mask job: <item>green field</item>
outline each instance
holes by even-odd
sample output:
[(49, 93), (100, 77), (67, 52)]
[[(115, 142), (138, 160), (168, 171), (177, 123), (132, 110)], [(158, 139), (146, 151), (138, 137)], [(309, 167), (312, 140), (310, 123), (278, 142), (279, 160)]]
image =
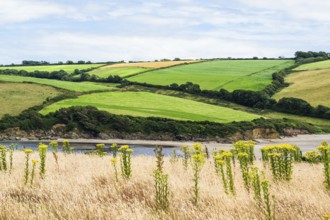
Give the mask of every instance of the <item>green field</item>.
[(281, 119), (285, 118), (295, 120), (302, 122), (309, 123), (317, 126), (317, 127), (326, 129), (330, 130), (330, 120), (317, 118), (312, 117), (302, 116), (285, 113), (271, 111), (267, 111), (264, 113), (262, 113), (262, 116), (272, 119)]
[(41, 104), (48, 98), (54, 97), (61, 94), (61, 92), (52, 87), (41, 85), (21, 83), (0, 83), (0, 102), (1, 104), (0, 119), (3, 115), (8, 114), (13, 115), (17, 115), (24, 110), (37, 105)]
[(81, 96), (75, 99), (64, 100), (53, 104), (47, 107), (41, 111), (42, 114), (46, 114), (58, 110), (58, 109), (72, 106), (94, 106), (101, 110), (108, 111), (115, 114), (148, 117), (154, 116), (155, 117), (161, 117), (182, 120), (187, 120), (202, 121), (206, 120), (216, 122), (224, 123), (234, 121), (249, 121), (260, 116), (248, 113), (227, 108), (184, 99), (180, 98), (145, 92), (107, 92), (105, 93), (98, 93)]
[(326, 61), (322, 61), (311, 63), (306, 64), (299, 66), (293, 70), (301, 71), (302, 70), (316, 70), (330, 68), (330, 60), (324, 60)]
[(105, 84), (90, 82), (75, 82), (63, 81), (57, 80), (45, 79), (30, 77), (17, 76), (7, 75), (0, 75), (0, 81), (5, 82), (31, 82), (41, 84), (48, 85), (59, 88), (78, 92), (87, 92), (94, 91), (107, 90), (111, 90), (118, 84), (108, 84), (110, 83)]
[(111, 75), (117, 75), (121, 77), (125, 77), (151, 69), (152, 68), (136, 67), (124, 67), (120, 68), (100, 68), (90, 71), (89, 74), (93, 74), (102, 78), (106, 78)]
[(129, 81), (144, 82), (159, 85), (169, 85), (173, 83), (182, 84), (189, 82), (198, 83), (201, 87), (201, 89), (218, 90), (222, 88), (232, 91), (236, 89), (254, 90), (255, 91), (263, 89), (266, 86), (272, 82), (272, 73), (292, 65), (295, 61), (281, 60), (220, 60), (218, 61), (213, 61), (177, 66), (169, 68), (152, 71), (128, 78)]
[(73, 73), (75, 69), (83, 70), (91, 68), (99, 67), (103, 65), (104, 64), (73, 64), (71, 65), (54, 65), (36, 66), (6, 66), (0, 67), (0, 69), (7, 69), (24, 70), (28, 72), (39, 71), (47, 71), (49, 72), (63, 70), (69, 73)]
[(303, 99), (315, 106), (320, 105), (330, 106), (330, 69), (325, 69), (323, 70), (316, 70), (297, 72), (288, 75), (285, 79), (286, 82), (290, 83), (290, 86), (285, 88), (278, 93), (273, 96), (277, 100), (284, 97), (293, 97)]

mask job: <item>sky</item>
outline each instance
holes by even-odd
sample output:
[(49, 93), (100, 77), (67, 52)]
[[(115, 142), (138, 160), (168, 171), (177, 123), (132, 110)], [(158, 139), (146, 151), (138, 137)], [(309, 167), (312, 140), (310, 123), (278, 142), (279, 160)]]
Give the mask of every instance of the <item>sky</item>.
[(163, 0), (145, 1), (137, 0), (0, 0), (0, 64), (21, 63), (22, 60), (32, 60), (54, 62), (71, 60), (75, 61), (82, 60), (97, 62), (103, 61), (138, 60), (173, 59), (177, 57), (184, 59), (241, 57), (293, 57), (295, 51), (330, 51), (330, 1), (326, 0), (206, 0)]

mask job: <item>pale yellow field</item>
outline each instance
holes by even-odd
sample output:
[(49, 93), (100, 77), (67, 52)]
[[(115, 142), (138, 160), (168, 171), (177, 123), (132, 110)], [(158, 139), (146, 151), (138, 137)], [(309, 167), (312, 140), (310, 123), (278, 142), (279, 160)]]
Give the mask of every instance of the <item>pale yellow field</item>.
[(292, 97), (304, 99), (310, 103), (315, 106), (321, 104), (321, 105), (330, 106), (330, 69), (325, 69), (321, 70), (317, 70), (305, 71), (293, 73), (289, 75), (285, 78), (286, 82), (290, 83), (291, 85), (285, 88), (278, 93), (277, 93), (272, 97), (278, 100), (283, 97)]
[(121, 63), (112, 65), (104, 66), (98, 69), (116, 68), (131, 67), (135, 67), (154, 68), (160, 68), (172, 66), (180, 64), (188, 63), (192, 63), (201, 62), (201, 60), (185, 60), (183, 61), (169, 61), (151, 62), (147, 62), (129, 63)]
[[(156, 165), (154, 157), (135, 156), (132, 161), (133, 178), (125, 182), (120, 176), (120, 183), (116, 186), (112, 167), (109, 162), (110, 156), (100, 158), (96, 156), (81, 155), (67, 155), (59, 154), (59, 167), (58, 169), (51, 154), (47, 154), (47, 171), (45, 180), (41, 180), (38, 176), (33, 187), (23, 185), (24, 157), (23, 152), (14, 152), (14, 168), (11, 174), (0, 172), (0, 219), (126, 219), (189, 219), (193, 220), (198, 219), (266, 219), (261, 209), (256, 205), (252, 194), (248, 194), (244, 189), (240, 172), (237, 162), (235, 170), (235, 184), (237, 193), (236, 197), (225, 194), (219, 178), (215, 173), (213, 164), (211, 160), (206, 163), (201, 173), (200, 190), (200, 201), (196, 207), (191, 202), (193, 185), (191, 167), (185, 172), (180, 161), (172, 165), (165, 157), (165, 172), (169, 174), (170, 200), (169, 213), (155, 212), (153, 171)], [(290, 183), (280, 182), (271, 182), (271, 194), (275, 196), (275, 203), (276, 219), (314, 220), (321, 219), (323, 214), (330, 213), (330, 194), (323, 185), (322, 165), (295, 164), (293, 179)], [(37, 153), (33, 153), (32, 158), (38, 158)], [(269, 169), (266, 176), (271, 179)], [(262, 164), (258, 163), (258, 167), (262, 168)]]

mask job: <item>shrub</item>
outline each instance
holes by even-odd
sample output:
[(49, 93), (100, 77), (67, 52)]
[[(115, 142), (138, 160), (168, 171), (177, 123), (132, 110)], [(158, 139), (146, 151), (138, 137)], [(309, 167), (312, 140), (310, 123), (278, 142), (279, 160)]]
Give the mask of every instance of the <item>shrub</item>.
[(199, 193), (200, 195), (199, 189), (199, 185), (200, 173), (206, 160), (205, 153), (202, 149), (202, 145), (199, 143), (195, 143), (193, 147), (194, 150), (191, 157), (192, 161), (192, 165), (193, 173), (194, 177), (193, 178), (194, 183), (193, 196), (193, 202), (196, 206), (197, 205), (199, 198)]
[(298, 150), (297, 149), (291, 145), (287, 144), (280, 144), (278, 145), (268, 146), (264, 147), (261, 149), (263, 157), (264, 162), (269, 161), (271, 166), (272, 173), (274, 178), (278, 180), (290, 180), (292, 176), (293, 168), (294, 153)]
[(325, 180), (324, 182), (326, 186), (327, 189), (330, 189), (330, 146), (325, 142), (324, 142), (318, 147), (317, 148), (319, 152), (320, 152), (322, 161), (324, 166), (323, 171)]
[(131, 154), (133, 153), (133, 149), (132, 149), (127, 145), (123, 145), (118, 149), (121, 154), (120, 155), (121, 167), (121, 171), (123, 178), (127, 179), (131, 178), (132, 174), (131, 161)]

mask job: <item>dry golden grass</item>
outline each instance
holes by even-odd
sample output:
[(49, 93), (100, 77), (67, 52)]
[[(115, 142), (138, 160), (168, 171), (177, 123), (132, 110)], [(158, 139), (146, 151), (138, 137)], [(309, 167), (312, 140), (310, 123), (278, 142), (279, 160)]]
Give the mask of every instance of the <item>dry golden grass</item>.
[[(185, 173), (180, 160), (175, 164), (169, 163), (169, 158), (165, 158), (165, 172), (169, 174), (169, 182), (171, 194), (170, 199), (170, 208), (168, 213), (156, 213), (154, 205), (154, 193), (152, 172), (155, 167), (155, 159), (151, 157), (137, 156), (132, 158), (133, 176), (131, 180), (125, 181), (120, 178), (120, 183), (116, 186), (113, 170), (108, 157), (100, 158), (96, 156), (80, 155), (64, 155), (59, 152), (59, 170), (51, 154), (47, 154), (47, 171), (45, 180), (41, 180), (38, 175), (33, 188), (23, 186), (24, 156), (22, 152), (14, 152), (14, 168), (12, 174), (6, 173), (0, 173), (0, 219), (193, 219), (265, 219), (264, 215), (255, 203), (252, 195), (248, 194), (244, 189), (240, 171), (237, 163), (235, 170), (235, 181), (237, 193), (236, 197), (224, 193), (220, 180), (215, 174), (213, 164), (211, 160), (206, 163), (202, 171), (200, 184), (201, 198), (198, 206), (194, 206), (191, 201), (192, 195), (192, 175), (191, 168)], [(293, 180), (289, 183), (272, 183), (271, 193), (276, 196), (276, 219), (322, 219), (322, 215), (330, 212), (330, 193), (323, 187), (322, 165), (295, 164)], [(31, 158), (38, 158), (36, 152)], [(271, 179), (269, 170), (266, 175)], [(259, 168), (263, 166), (259, 163)]]
[(272, 98), (279, 99), (285, 97), (293, 97), (303, 99), (315, 106), (320, 105), (330, 106), (330, 88), (329, 90), (330, 84), (330, 69), (324, 69), (322, 70), (315, 70), (305, 71), (293, 73), (289, 75), (285, 78), (286, 82), (290, 83), (290, 86), (285, 88), (278, 93), (277, 92)]
[(192, 63), (201, 62), (201, 60), (184, 60), (182, 61), (168, 61), (150, 62), (146, 62), (128, 63), (122, 63), (111, 65), (105, 66), (100, 68), (100, 69), (115, 68), (134, 67), (153, 68), (160, 68), (172, 66), (185, 63)]

